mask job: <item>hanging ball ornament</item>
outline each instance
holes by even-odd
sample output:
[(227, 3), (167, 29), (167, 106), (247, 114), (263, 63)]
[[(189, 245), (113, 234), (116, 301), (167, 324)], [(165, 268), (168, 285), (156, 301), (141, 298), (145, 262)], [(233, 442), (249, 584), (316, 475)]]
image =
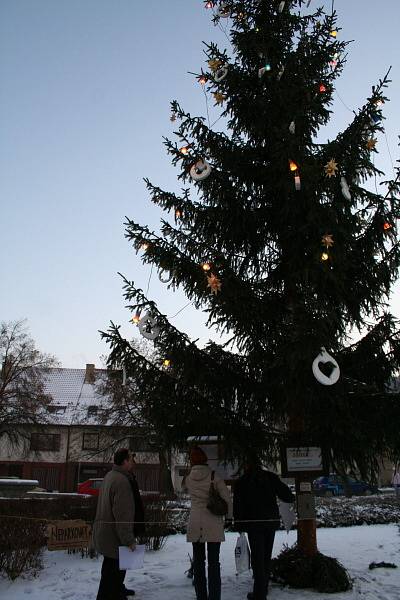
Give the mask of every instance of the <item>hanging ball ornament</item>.
[(343, 175), (340, 180), (340, 184), (343, 197), (348, 201), (350, 202), (352, 198), (351, 193), (346, 179)]
[(139, 330), (142, 336), (149, 340), (154, 340), (159, 336), (160, 330), (157, 324), (157, 320), (148, 313), (140, 320), (138, 326)]
[[(328, 353), (324, 347), (322, 347), (320, 352), (314, 360), (312, 366), (312, 370), (314, 375), (318, 382), (324, 385), (334, 385), (338, 380), (340, 376), (340, 369), (338, 364), (336, 360), (330, 355)], [(329, 377), (322, 373), (319, 367), (320, 363), (325, 364), (330, 363), (333, 367), (332, 371)]]
[(196, 181), (200, 181), (206, 179), (210, 174), (212, 169), (210, 165), (206, 160), (203, 159), (198, 161), (191, 167), (190, 171), (190, 175), (192, 179)]
[(228, 73), (228, 67), (225, 65), (217, 69), (214, 73), (214, 81), (218, 83), (224, 80), (226, 77)]

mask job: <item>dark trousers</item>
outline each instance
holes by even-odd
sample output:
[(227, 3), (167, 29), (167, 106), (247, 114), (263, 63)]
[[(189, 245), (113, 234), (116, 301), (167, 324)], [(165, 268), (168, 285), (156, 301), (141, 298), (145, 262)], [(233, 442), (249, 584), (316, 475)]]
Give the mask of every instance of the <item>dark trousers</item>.
[(207, 549), (208, 577), (208, 594), (207, 591), (207, 583), (205, 567), (205, 562), (206, 554), (205, 543), (197, 542), (193, 544), (193, 561), (194, 583), (197, 600), (220, 600), (221, 596), (221, 588), (220, 565), (219, 560), (220, 546), (220, 542), (207, 542)]
[(101, 578), (97, 596), (97, 600), (120, 600), (126, 597), (123, 591), (124, 587), (123, 584), (126, 572), (125, 570), (119, 570), (119, 561), (120, 560), (104, 556), (101, 572)]
[(254, 582), (253, 592), (254, 594), (254, 600), (265, 600), (268, 593), (268, 587), (270, 572), (270, 565), (273, 546), (275, 534), (275, 530), (266, 528), (248, 532), (248, 537), (251, 555), (251, 564), (253, 572)]

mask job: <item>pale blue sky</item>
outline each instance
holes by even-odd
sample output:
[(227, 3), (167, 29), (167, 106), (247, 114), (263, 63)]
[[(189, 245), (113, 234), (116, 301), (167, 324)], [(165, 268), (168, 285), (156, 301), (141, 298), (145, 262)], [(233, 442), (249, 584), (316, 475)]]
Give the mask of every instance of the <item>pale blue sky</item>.
[[(115, 272), (120, 271), (145, 289), (150, 267), (143, 267), (124, 238), (124, 215), (156, 228), (162, 213), (149, 202), (142, 178), (147, 175), (154, 183), (171, 190), (180, 189), (164, 149), (161, 136), (171, 134), (169, 100), (176, 98), (193, 114), (205, 115), (205, 101), (201, 87), (187, 71), (199, 71), (204, 62), (201, 41), (218, 40), (225, 46), (226, 38), (211, 22), (201, 0), (2, 0), (0, 7), (0, 200), (1, 204), (0, 321), (26, 318), (39, 348), (55, 354), (65, 367), (83, 367), (86, 362), (100, 363), (99, 356), (107, 351), (96, 330), (106, 328), (110, 320), (122, 324), (124, 335), (135, 334), (122, 300), (120, 279)], [(362, 105), (372, 86), (392, 64), (391, 104), (385, 105), (387, 140), (394, 160), (398, 157), (397, 136), (400, 132), (400, 2), (396, 0), (336, 0), (343, 39), (352, 39), (347, 67), (337, 86), (341, 98), (350, 109)], [(154, 276), (149, 294), (170, 317), (186, 303), (185, 297), (167, 290)], [(173, 321), (179, 327), (204, 342), (208, 336), (201, 314), (190, 308)], [(338, 98), (334, 117), (325, 135), (331, 138), (352, 116)], [(379, 164), (392, 174), (391, 162), (385, 137), (379, 137)], [(330, 0), (313, 0), (314, 5), (330, 6)], [(400, 301), (393, 300), (394, 312), (400, 317)]]

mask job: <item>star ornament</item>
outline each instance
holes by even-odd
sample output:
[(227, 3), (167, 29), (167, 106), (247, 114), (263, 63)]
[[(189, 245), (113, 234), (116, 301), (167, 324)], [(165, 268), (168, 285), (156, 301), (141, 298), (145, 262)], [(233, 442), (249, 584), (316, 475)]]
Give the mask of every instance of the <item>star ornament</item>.
[(331, 234), (325, 234), (324, 236), (323, 234), (321, 241), (322, 245), (326, 247), (327, 248), (332, 247), (334, 244), (333, 235)]
[(335, 160), (331, 159), (324, 167), (326, 176), (330, 178), (336, 176), (338, 170), (338, 166)]
[(221, 282), (217, 276), (213, 274), (209, 275), (211, 276), (207, 276), (207, 280), (208, 284), (207, 287), (209, 287), (211, 291), (211, 293), (216, 295), (220, 291), (222, 286)]
[(213, 95), (215, 99), (217, 105), (222, 105), (226, 97), (225, 96), (225, 95), (220, 92), (214, 92)]
[(221, 60), (217, 59), (212, 59), (208, 61), (208, 64), (210, 68), (213, 72), (217, 71), (222, 65), (223, 64)]
[(366, 148), (369, 150), (373, 150), (375, 147), (377, 143), (377, 139), (375, 138), (369, 138), (366, 144)]

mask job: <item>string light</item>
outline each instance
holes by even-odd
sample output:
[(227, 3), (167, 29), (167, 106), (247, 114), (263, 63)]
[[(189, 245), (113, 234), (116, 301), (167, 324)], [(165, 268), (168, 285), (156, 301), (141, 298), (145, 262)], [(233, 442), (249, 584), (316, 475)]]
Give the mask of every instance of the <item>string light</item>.
[(207, 263), (202, 263), (202, 265), (201, 266), (204, 271), (206, 271), (206, 272), (211, 270), (211, 266), (210, 263), (205, 262)]
[(326, 92), (327, 89), (325, 85), (324, 84), (320, 84), (319, 87), (319, 92), (322, 93)]
[(326, 261), (329, 259), (329, 254), (327, 252), (323, 252), (321, 255), (321, 260), (325, 262)]
[(189, 146), (184, 146), (179, 149), (179, 152), (184, 155), (187, 155), (189, 151)]
[(171, 360), (169, 359), (164, 359), (163, 362), (163, 366), (166, 368), (170, 367), (171, 363)]
[(144, 251), (147, 251), (149, 249), (150, 245), (148, 242), (142, 242), (140, 246), (140, 249)]
[(208, 9), (213, 9), (214, 7), (214, 2), (210, 1), (207, 1), (205, 4), (205, 8)]
[(178, 219), (182, 217), (183, 213), (180, 209), (176, 209), (175, 212), (175, 217)]
[(140, 313), (136, 313), (132, 318), (131, 321), (135, 324), (137, 325), (140, 321)]
[(202, 75), (198, 77), (198, 80), (201, 85), (205, 85), (207, 82), (207, 77), (204, 75)]
[(383, 225), (383, 229), (386, 231), (390, 231), (388, 230), (392, 229), (393, 225), (391, 223), (387, 222), (386, 221)]
[(330, 32), (330, 36), (334, 38), (336, 38), (338, 33), (337, 30), (333, 30)]
[(293, 160), (289, 160), (289, 165), (290, 171), (294, 172), (298, 170), (298, 166)]

